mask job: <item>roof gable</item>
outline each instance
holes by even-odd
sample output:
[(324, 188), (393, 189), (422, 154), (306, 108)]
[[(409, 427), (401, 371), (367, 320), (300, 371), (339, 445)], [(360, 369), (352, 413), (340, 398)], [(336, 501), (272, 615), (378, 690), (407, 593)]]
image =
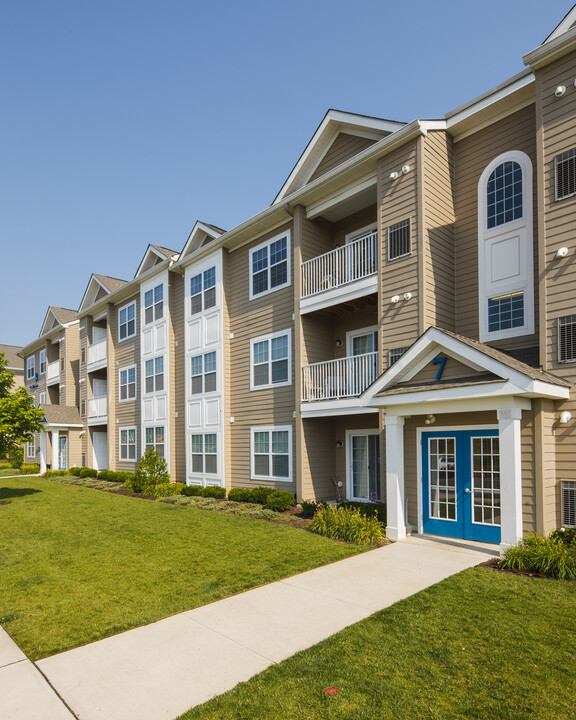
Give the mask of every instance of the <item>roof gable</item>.
[(199, 221), (197, 221), (194, 226), (180, 255), (180, 259), (190, 255), (200, 248), (208, 244), (222, 235), (225, 231), (213, 225)]
[(65, 308), (50, 306), (49, 305), (39, 336), (42, 336), (75, 320), (77, 311)]
[(134, 276), (136, 278), (145, 273), (149, 270), (168, 259), (177, 259), (179, 255), (177, 252), (157, 245), (149, 244), (141, 262)]
[(126, 281), (102, 275), (92, 274), (85, 291), (79, 309), (79, 313), (107, 295), (126, 284)]
[(544, 41), (543, 45), (553, 40), (566, 32), (573, 27), (576, 23), (576, 5), (571, 8), (571, 9), (562, 20)]
[[(273, 204), (280, 203), (288, 195), (306, 185), (313, 177), (323, 161), (329, 153), (339, 135), (348, 135), (370, 141), (375, 142), (403, 127), (405, 123), (397, 122), (334, 110), (329, 110), (275, 199)], [(338, 164), (353, 156), (344, 154)], [(355, 154), (368, 147), (365, 143), (363, 148), (357, 150), (351, 154)], [(332, 165), (325, 173), (337, 165)]]

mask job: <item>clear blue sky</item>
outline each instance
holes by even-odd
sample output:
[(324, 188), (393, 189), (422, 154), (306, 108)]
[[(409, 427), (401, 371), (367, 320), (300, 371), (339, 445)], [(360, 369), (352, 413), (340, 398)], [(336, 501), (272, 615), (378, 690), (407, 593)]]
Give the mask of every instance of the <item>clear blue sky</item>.
[(400, 2), (378, 1), (293, 0), (283, 4), (268, 1), (127, 0), (20, 0), (2, 3), (0, 11), (0, 258), (0, 343), (26, 344), (38, 335), (48, 304), (77, 308), (92, 272), (131, 279), (149, 242), (180, 250), (197, 218), (229, 229), (269, 205), (329, 107), (404, 121), (439, 117), (523, 69), (522, 55), (539, 45), (571, 8), (570, 0), (448, 0)]

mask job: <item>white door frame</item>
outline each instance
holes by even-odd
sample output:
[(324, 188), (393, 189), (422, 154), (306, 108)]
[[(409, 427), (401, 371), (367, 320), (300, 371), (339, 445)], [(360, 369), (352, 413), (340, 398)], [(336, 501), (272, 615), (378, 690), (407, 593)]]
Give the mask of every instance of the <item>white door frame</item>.
[[(356, 497), (352, 494), (353, 488), (353, 471), (352, 448), (352, 437), (356, 436), (371, 435), (379, 436), (381, 431), (377, 428), (372, 428), (370, 429), (356, 429), (346, 430), (346, 496), (348, 500), (363, 502), (369, 502), (369, 499)], [(381, 473), (379, 471), (378, 476), (378, 483), (380, 483), (380, 477)]]

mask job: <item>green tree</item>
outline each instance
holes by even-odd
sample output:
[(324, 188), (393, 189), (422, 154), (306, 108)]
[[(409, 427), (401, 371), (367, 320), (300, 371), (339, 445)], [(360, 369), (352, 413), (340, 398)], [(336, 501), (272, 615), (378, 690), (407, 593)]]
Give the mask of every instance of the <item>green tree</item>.
[(7, 370), (7, 362), (2, 352), (0, 352), (0, 457), (6, 457), (10, 450), (32, 439), (32, 434), (42, 430), (41, 422), (43, 418), (43, 412), (34, 406), (34, 401), (25, 388), (19, 388), (12, 392), (15, 374)]

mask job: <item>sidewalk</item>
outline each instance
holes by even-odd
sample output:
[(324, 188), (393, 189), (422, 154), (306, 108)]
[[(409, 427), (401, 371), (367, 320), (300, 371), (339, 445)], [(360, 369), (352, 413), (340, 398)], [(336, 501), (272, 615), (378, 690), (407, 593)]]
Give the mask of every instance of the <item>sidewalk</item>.
[[(390, 605), (452, 575), (498, 554), (495, 546), (412, 536), (406, 540), (292, 577), (39, 661), (37, 666), (80, 720), (128, 720), (171, 720), (188, 709), (228, 690), (263, 670)], [(36, 714), (28, 716), (21, 710), (13, 715), (1, 712), (3, 718), (58, 720), (72, 717), (54, 693), (51, 700), (60, 704), (59, 714), (38, 714), (38, 708), (45, 705), (44, 695), (52, 692), (39, 671), (22, 656), (10, 664), (0, 663), (0, 708), (4, 703), (4, 687), (11, 672), (18, 675), (23, 700), (36, 703)], [(14, 704), (18, 701), (18, 687), (13, 683), (11, 699)], [(36, 701), (31, 696), (39, 692)]]

